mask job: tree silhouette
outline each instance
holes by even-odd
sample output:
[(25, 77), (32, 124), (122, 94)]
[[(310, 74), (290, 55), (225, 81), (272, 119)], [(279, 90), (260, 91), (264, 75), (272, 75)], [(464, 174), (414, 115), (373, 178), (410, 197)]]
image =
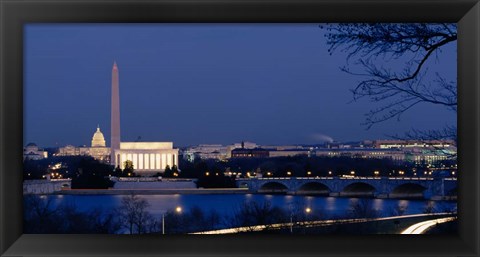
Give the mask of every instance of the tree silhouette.
[(123, 175), (125, 176), (129, 176), (127, 175), (129, 174), (134, 176), (134, 166), (132, 161), (128, 160), (127, 159), (124, 163)]
[[(354, 101), (364, 98), (381, 105), (367, 113), (365, 125), (369, 128), (378, 123), (394, 118), (399, 119), (402, 114), (421, 103), (429, 103), (445, 107), (455, 112), (457, 108), (457, 92), (456, 81), (449, 81), (438, 73), (432, 75), (426, 64), (430, 59), (435, 58), (445, 46), (457, 40), (457, 33), (456, 24), (450, 23), (427, 24), (423, 23), (377, 23), (373, 24), (359, 23), (344, 23), (340, 24), (329, 24), (320, 27), (326, 30), (326, 38), (330, 54), (339, 51), (347, 53), (347, 61), (356, 58), (356, 63), (362, 67), (363, 72), (355, 72), (347, 66), (341, 68), (344, 72), (362, 77), (362, 79), (352, 90)], [(411, 131), (405, 137), (425, 140), (450, 138), (456, 140), (456, 126), (450, 126), (440, 130), (430, 131)], [(396, 70), (388, 64), (393, 63), (400, 63), (402, 70)]]
[(128, 230), (129, 234), (141, 234), (158, 231), (158, 227), (159, 223), (155, 219), (147, 210), (151, 205), (144, 199), (142, 199), (137, 196), (132, 194), (133, 195), (126, 196), (122, 198), (121, 205), (117, 211), (122, 224), (124, 228)]
[(163, 175), (163, 177), (170, 178), (174, 177), (173, 176), (173, 170), (171, 169), (169, 165), (166, 165)]

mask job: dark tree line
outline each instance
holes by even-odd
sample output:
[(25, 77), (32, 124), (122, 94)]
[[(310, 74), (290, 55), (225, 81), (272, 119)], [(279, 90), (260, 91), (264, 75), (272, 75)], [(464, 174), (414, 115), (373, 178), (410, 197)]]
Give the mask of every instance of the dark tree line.
[(80, 233), (97, 234), (114, 234), (120, 231), (121, 225), (116, 220), (115, 211), (108, 211), (98, 208), (83, 212), (78, 210), (76, 206), (72, 204), (66, 204), (55, 207), (51, 197), (46, 199), (41, 196), (33, 195), (24, 195), (24, 221), (23, 223), (24, 233), (42, 234), (45, 233), (57, 233), (66, 234), (71, 233), (76, 234)]
[[(72, 178), (72, 188), (107, 188), (113, 186), (113, 184), (108, 178), (109, 175), (118, 175), (116, 170), (113, 170), (112, 166), (94, 159), (93, 157), (87, 156), (55, 156), (40, 160), (24, 160), (23, 165), (23, 175), (24, 179), (44, 179), (47, 174), (53, 174), (52, 178)], [(61, 167), (54, 169), (50, 166), (61, 162)]]
[[(363, 229), (361, 233), (376, 233), (375, 228), (368, 224), (344, 225), (342, 219), (370, 219), (379, 217), (382, 211), (375, 209), (374, 199), (353, 199), (348, 210), (341, 215), (329, 216), (322, 209), (316, 208), (306, 212), (305, 205), (297, 201), (289, 206), (281, 207), (272, 205), (269, 201), (260, 202), (250, 201), (242, 203), (229, 214), (221, 214), (215, 210), (206, 211), (197, 206), (182, 211), (168, 210), (165, 215), (165, 234), (182, 234), (215, 230), (226, 228), (238, 228), (236, 232), (257, 232), (256, 225), (263, 225), (263, 232), (274, 233), (301, 233), (305, 231), (305, 226), (311, 221), (329, 220), (334, 219), (339, 220), (338, 224), (334, 223), (327, 231), (334, 233), (358, 233), (357, 229)], [(162, 234), (162, 218), (149, 212), (150, 205), (146, 200), (136, 195), (123, 196), (120, 207), (109, 210), (97, 208), (82, 212), (76, 205), (67, 203), (65, 204), (55, 205), (52, 199), (45, 196), (28, 195), (24, 197), (24, 233), (43, 234), (57, 233), (72, 234)], [(454, 213), (456, 211), (429, 201), (424, 208), (423, 213), (448, 212)], [(397, 205), (391, 211), (391, 215), (396, 216), (404, 215), (407, 210), (407, 206)]]

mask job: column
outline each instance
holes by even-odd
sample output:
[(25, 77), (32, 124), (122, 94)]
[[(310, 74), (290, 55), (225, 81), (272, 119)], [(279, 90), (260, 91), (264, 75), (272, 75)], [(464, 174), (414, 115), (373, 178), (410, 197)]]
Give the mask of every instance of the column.
[(155, 154), (151, 153), (150, 156), (150, 169), (153, 170), (155, 169)]
[(144, 155), (144, 163), (145, 161), (144, 167), (146, 170), (150, 169), (149, 160), (149, 154), (147, 153), (145, 154)]
[(121, 155), (120, 162), (120, 166), (123, 170), (125, 167), (124, 162), (126, 161), (126, 157), (127, 158), (125, 153), (122, 153)]
[(139, 167), (138, 168), (139, 170), (143, 170), (144, 168), (144, 154), (140, 153), (138, 156), (139, 159), (138, 160)]
[(168, 164), (171, 169), (172, 167), (172, 155), (173, 154), (169, 153), (167, 155), (167, 164)]
[(138, 169), (138, 154), (134, 153), (135, 154), (132, 154), (133, 161), (132, 159), (133, 165), (135, 170)]
[(163, 153), (162, 156), (161, 163), (162, 167), (161, 165), (162, 169), (161, 167), (162, 170), (165, 169), (165, 168), (167, 164), (167, 159), (166, 154)]
[(159, 153), (156, 153), (155, 156), (156, 160), (156, 164), (155, 169), (159, 170), (161, 169), (160, 160), (161, 158)]

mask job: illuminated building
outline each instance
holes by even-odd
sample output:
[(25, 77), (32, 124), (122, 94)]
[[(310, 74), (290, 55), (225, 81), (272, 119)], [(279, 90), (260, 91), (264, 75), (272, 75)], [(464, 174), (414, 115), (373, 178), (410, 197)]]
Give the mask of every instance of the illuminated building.
[(332, 149), (318, 149), (314, 152), (316, 156), (332, 157), (341, 157), (360, 158), (364, 158), (371, 159), (369, 158), (380, 159), (390, 159), (394, 161), (400, 162), (405, 161), (405, 153), (398, 149), (387, 149), (365, 148), (334, 148)]
[(231, 158), (265, 158), (269, 157), (269, 152), (267, 149), (259, 148), (250, 149), (242, 148), (236, 148), (231, 151)]
[(434, 148), (432, 147), (439, 148), (447, 148), (455, 146), (455, 142), (451, 140), (423, 140), (425, 141), (417, 140), (375, 140), (374, 143), (375, 148), (387, 149), (390, 148)]
[(120, 142), (120, 149), (115, 149), (115, 155), (120, 164), (120, 168), (125, 168), (125, 163), (127, 160), (132, 162), (135, 172), (140, 175), (149, 175), (164, 171), (167, 164), (169, 167), (178, 166), (178, 149), (173, 149), (173, 142)]
[(260, 147), (255, 143), (249, 142), (242, 142), (240, 143), (236, 143), (232, 145), (227, 146), (226, 153), (227, 156), (225, 157), (229, 158), (232, 157), (232, 150), (240, 148), (247, 149), (252, 149)]
[(38, 147), (35, 143), (28, 143), (24, 149), (23, 157), (25, 161), (25, 159), (32, 160), (38, 160), (43, 159), (48, 157), (48, 153), (47, 152), (40, 149)]
[(273, 150), (269, 150), (269, 157), (283, 157), (302, 156), (309, 156), (310, 154), (310, 150), (306, 149), (284, 149), (280, 150), (276, 149), (271, 149)]
[(103, 161), (109, 161), (110, 149), (110, 148), (106, 146), (105, 140), (103, 134), (100, 130), (99, 126), (98, 126), (96, 131), (92, 137), (91, 146), (89, 149), (89, 155), (98, 160)]
[(186, 149), (183, 154), (183, 158), (188, 161), (193, 162), (196, 158), (205, 159), (211, 159), (222, 160), (226, 158), (227, 154), (227, 147), (219, 144), (200, 144), (200, 145)]
[(59, 148), (59, 149), (55, 156), (91, 156), (96, 159), (100, 161), (107, 162), (109, 161), (110, 149), (109, 147), (106, 147), (105, 140), (103, 134), (98, 126), (92, 138), (91, 147), (83, 146), (77, 147), (70, 145), (63, 147)]

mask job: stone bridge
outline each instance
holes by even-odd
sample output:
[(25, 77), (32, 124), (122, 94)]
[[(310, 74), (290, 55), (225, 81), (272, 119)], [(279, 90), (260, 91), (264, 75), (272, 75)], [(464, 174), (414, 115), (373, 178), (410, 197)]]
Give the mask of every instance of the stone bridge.
[(71, 179), (45, 179), (41, 180), (25, 180), (23, 183), (23, 193), (26, 194), (49, 194), (63, 190), (72, 188), (71, 187)]
[(277, 177), (273, 178), (240, 178), (236, 180), (237, 187), (248, 188), (251, 193), (274, 193), (297, 194), (340, 196), (368, 196), (382, 198), (410, 198), (441, 199), (451, 199), (456, 197), (457, 189), (457, 183), (456, 178), (430, 178), (408, 177)]

